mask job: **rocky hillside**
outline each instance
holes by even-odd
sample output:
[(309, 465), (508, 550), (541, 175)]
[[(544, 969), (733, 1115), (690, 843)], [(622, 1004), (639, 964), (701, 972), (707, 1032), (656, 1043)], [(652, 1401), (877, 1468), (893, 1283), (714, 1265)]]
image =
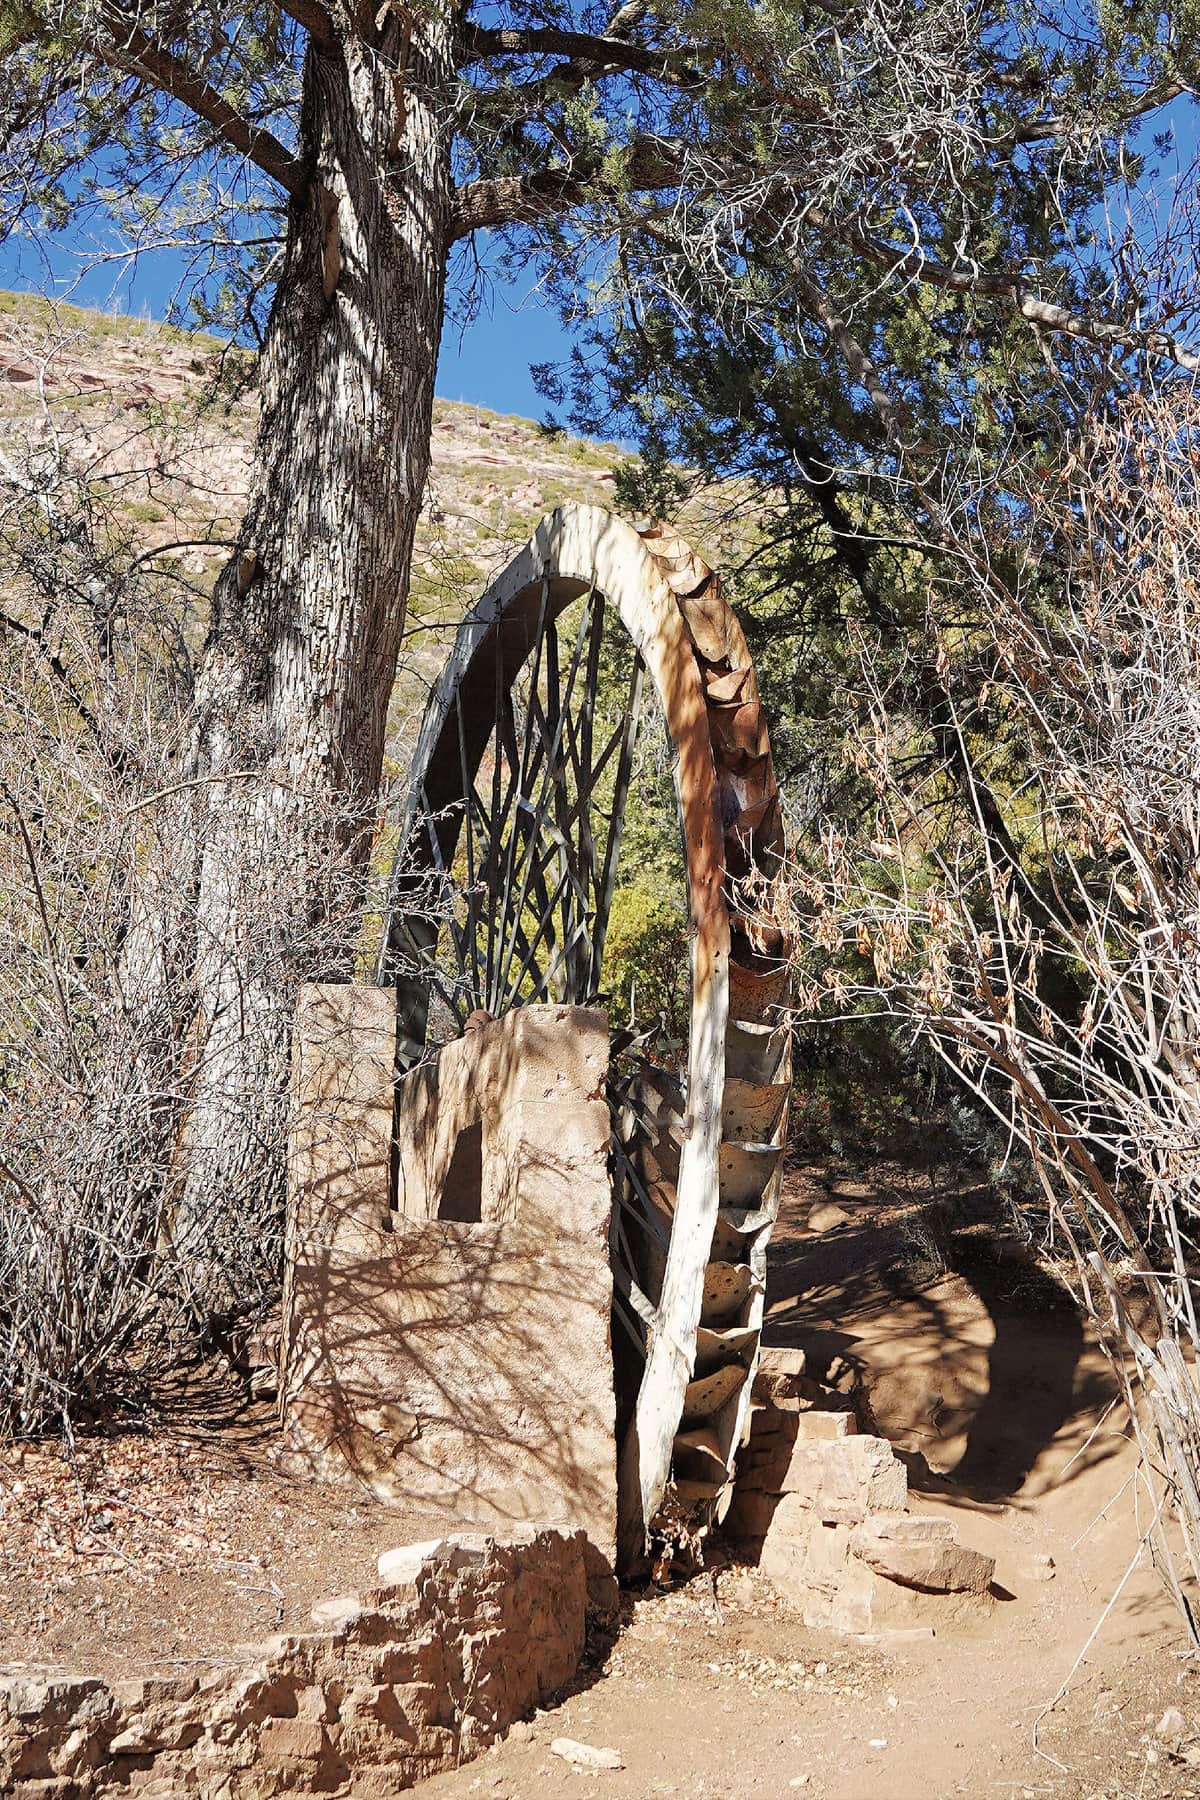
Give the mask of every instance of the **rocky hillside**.
[[(0, 292), (0, 453), (20, 469), (41, 449), (63, 457), (95, 497), (98, 514), (111, 532), (126, 534), (136, 554), (159, 548), (196, 587), (198, 622), (242, 510), (258, 407), (245, 357), (214, 338), (49, 302), (39, 297)], [(610, 503), (619, 449), (546, 434), (529, 421), (462, 404), (436, 402), (431, 477), (419, 534), (404, 655), (393, 711), (393, 750), (402, 759), (431, 677), (441, 665), (455, 625), (494, 572), (526, 537), (543, 514), (566, 499)]]

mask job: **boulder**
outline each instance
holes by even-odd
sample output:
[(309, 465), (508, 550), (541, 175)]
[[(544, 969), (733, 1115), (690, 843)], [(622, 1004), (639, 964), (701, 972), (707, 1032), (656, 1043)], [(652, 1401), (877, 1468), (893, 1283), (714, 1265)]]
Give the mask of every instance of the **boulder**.
[(981, 1595), (989, 1590), (995, 1571), (995, 1559), (957, 1543), (952, 1523), (948, 1520), (902, 1516), (874, 1517), (857, 1526), (851, 1534), (850, 1545), (853, 1554), (891, 1582), (929, 1594), (967, 1593)]
[(827, 1525), (814, 1518), (811, 1512), (796, 1505), (795, 1496), (785, 1496), (779, 1503), (774, 1520), (763, 1542), (759, 1567), (783, 1598), (800, 1612), (809, 1628), (820, 1629), (831, 1625), (833, 1609), (846, 1581), (849, 1531), (844, 1525)]
[(363, 1601), (358, 1593), (349, 1593), (330, 1598), (314, 1605), (310, 1614), (312, 1625), (322, 1630), (350, 1625), (359, 1619), (363, 1611)]
[(865, 1434), (849, 1436), (836, 1442), (796, 1443), (787, 1464), (788, 1497), (823, 1521), (857, 1524), (876, 1512), (901, 1512), (907, 1500), (907, 1474), (886, 1440)]
[(851, 1214), (834, 1201), (821, 1201), (811, 1207), (807, 1216), (806, 1227), (809, 1232), (821, 1235), (851, 1222)]

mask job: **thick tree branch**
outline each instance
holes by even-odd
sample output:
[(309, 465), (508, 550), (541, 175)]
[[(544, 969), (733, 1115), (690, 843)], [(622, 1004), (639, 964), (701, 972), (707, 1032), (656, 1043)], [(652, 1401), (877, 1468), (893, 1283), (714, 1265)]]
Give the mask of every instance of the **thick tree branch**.
[(511, 121), (527, 125), (547, 106), (562, 102), (569, 94), (576, 94), (587, 84), (600, 82), (625, 72), (615, 66), (607, 67), (565, 60), (555, 65), (544, 75), (523, 83), (481, 90), (476, 101), (476, 117), (487, 119), (494, 112)]
[(846, 362), (853, 380), (866, 390), (889, 438), (895, 441), (899, 436), (899, 423), (896, 407), (872, 358), (844, 319), (836, 312), (823, 288), (794, 261), (793, 276), (798, 291)]
[[(527, 82), (481, 90), (477, 103), (481, 115), (489, 104), (526, 123), (548, 104), (560, 102), (569, 94), (577, 93), (586, 86), (629, 74), (627, 67), (615, 63), (603, 64), (580, 60), (564, 60), (553, 65), (546, 73)], [(654, 77), (663, 85), (685, 91), (701, 86), (704, 78), (698, 70), (672, 72), (660, 69)]]
[(143, 32), (114, 20), (114, 35), (97, 44), (97, 51), (109, 64), (145, 80), (179, 102), (215, 128), (230, 147), (245, 156), (293, 196), (302, 192), (307, 182), (303, 166), (268, 129), (251, 123), (183, 62)]
[(469, 24), (464, 35), (468, 62), (486, 60), (501, 56), (557, 55), (574, 61), (632, 73), (640, 73), (669, 80), (696, 52), (678, 49), (656, 50), (614, 36), (598, 35), (550, 27), (532, 27), (516, 29), (486, 28)]
[(617, 37), (622, 36), (638, 24), (650, 9), (649, 0), (626, 0), (626, 3), (619, 6), (609, 19), (607, 27), (607, 35)]
[(609, 174), (600, 161), (569, 168), (544, 170), (528, 176), (501, 177), (470, 182), (459, 189), (453, 213), (450, 234), (452, 243), (476, 230), (557, 217), (592, 198), (614, 197), (628, 191), (660, 191), (678, 185), (684, 156), (683, 147), (667, 139), (636, 139), (625, 151), (618, 175)]
[[(474, 57), (481, 59), (503, 55), (557, 54), (566, 58), (538, 81), (516, 90), (517, 96), (536, 93), (542, 84), (565, 83), (577, 87), (590, 80), (600, 80), (616, 74), (643, 74), (664, 85), (686, 91), (702, 88), (706, 79), (702, 64), (713, 55), (700, 44), (654, 49), (624, 41), (614, 36), (596, 36), (549, 28), (510, 30), (473, 28), (469, 43)], [(749, 62), (756, 102), (764, 98), (807, 121), (825, 116), (825, 103), (811, 95), (794, 93), (775, 84), (765, 68)]]
[(316, 0), (281, 0), (282, 10), (306, 30), (311, 40), (323, 50), (330, 51), (336, 50), (337, 44), (330, 17), (325, 7)]
[[(990, 141), (995, 148), (1009, 149), (1017, 146), (1064, 139), (1078, 133), (1081, 121), (1076, 117), (1053, 115), (1040, 120), (1033, 120), (1016, 127), (1010, 132)], [(1115, 129), (1131, 123), (1186, 93), (1193, 91), (1179, 79), (1167, 79), (1148, 88), (1144, 94), (1105, 129), (1106, 135)]]
[(583, 176), (564, 170), (547, 170), (528, 176), (512, 176), (470, 182), (459, 190), (452, 215), (450, 241), (454, 242), (479, 230), (561, 216), (579, 203), (586, 186)]

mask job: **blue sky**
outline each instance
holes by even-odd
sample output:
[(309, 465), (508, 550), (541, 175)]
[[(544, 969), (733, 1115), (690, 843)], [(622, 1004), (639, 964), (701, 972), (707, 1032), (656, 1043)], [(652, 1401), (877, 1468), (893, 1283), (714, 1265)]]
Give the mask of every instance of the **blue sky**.
[[(493, 277), (477, 317), (465, 330), (448, 319), (443, 342), (437, 391), (443, 398), (467, 401), (501, 411), (540, 419), (545, 410), (530, 376), (531, 363), (566, 359), (571, 341), (554, 310), (540, 297), (532, 270), (522, 279), (504, 281)], [(79, 268), (93, 246), (90, 241), (64, 239), (45, 246), (13, 237), (0, 246), (0, 287), (52, 293), (75, 304), (154, 318), (164, 317), (183, 266), (179, 258), (163, 253), (146, 255), (115, 286), (112, 269), (99, 268), (81, 276)]]
[(572, 343), (557, 314), (529, 282), (516, 284), (493, 281), (487, 301), (476, 320), (464, 330), (448, 320), (442, 346), (437, 391), (443, 398), (468, 401), (508, 413), (540, 418), (547, 409), (535, 391), (530, 374), (530, 363), (565, 361)]

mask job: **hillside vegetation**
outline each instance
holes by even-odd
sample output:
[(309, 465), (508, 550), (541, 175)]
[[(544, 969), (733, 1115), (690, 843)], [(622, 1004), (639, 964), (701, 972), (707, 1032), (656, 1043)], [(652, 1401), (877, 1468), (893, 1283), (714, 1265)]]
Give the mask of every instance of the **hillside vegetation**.
[[(31, 449), (64, 459), (88, 477), (99, 508), (111, 515), (112, 529), (127, 532), (135, 555), (154, 551), (196, 589), (194, 631), (203, 629), (204, 601), (230, 549), (246, 493), (258, 404), (245, 355), (214, 337), (142, 320), (52, 303), (40, 296), (0, 292), (0, 451), (23, 467)], [(533, 421), (441, 399), (435, 403), (431, 476), (418, 534), (404, 653), (392, 709), (393, 774), (413, 736), (428, 682), (436, 674), (461, 616), (543, 515), (566, 500), (612, 505), (616, 470), (627, 457), (618, 447), (547, 432)]]

